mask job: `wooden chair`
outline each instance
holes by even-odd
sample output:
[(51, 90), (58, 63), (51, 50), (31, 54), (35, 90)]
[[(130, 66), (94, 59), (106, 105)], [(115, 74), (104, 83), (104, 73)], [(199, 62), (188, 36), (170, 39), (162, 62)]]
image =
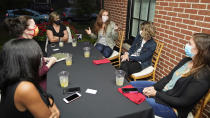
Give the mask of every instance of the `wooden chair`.
[(121, 61), (120, 62), (121, 58), (122, 49), (124, 38), (124, 36), (125, 32), (123, 31), (119, 31), (118, 34), (118, 40), (115, 40), (116, 45), (115, 45), (118, 49), (119, 47), (119, 52), (115, 50), (114, 50), (112, 54), (108, 59), (111, 61), (112, 65), (114, 65), (116, 67), (120, 67)]
[(210, 89), (207, 94), (203, 97), (195, 107), (194, 110), (195, 108), (194, 118), (201, 118), (202, 113), (205, 107), (210, 100)]
[(135, 73), (134, 73), (129, 77), (133, 78), (134, 81), (138, 80), (136, 79), (141, 79), (145, 78), (152, 77), (152, 81), (155, 81), (155, 73), (157, 66), (161, 53), (162, 49), (164, 44), (160, 42), (156, 42), (157, 44), (156, 49), (153, 55), (152, 60), (152, 64), (154, 64), (150, 66), (139, 72)]

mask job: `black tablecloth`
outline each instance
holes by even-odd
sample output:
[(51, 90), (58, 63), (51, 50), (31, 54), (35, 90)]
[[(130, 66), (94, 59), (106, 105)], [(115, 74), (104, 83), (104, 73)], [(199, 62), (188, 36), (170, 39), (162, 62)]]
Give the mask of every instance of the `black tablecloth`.
[[(66, 66), (64, 61), (59, 62), (54, 65), (49, 71), (47, 75), (47, 92), (51, 93), (54, 96), (55, 102), (61, 113), (61, 118), (153, 118), (153, 112), (151, 106), (148, 105), (148, 103), (144, 102), (138, 105), (130, 101), (117, 91), (117, 87), (115, 81), (115, 69), (110, 63), (106, 64), (98, 65), (94, 65), (92, 62), (93, 59), (99, 59), (103, 57), (91, 44), (91, 54), (90, 58), (84, 58), (83, 53), (83, 47), (84, 47), (90, 44), (86, 43), (79, 43), (76, 47), (72, 47), (70, 42), (70, 44), (64, 44), (64, 47), (55, 52), (67, 52), (72, 53), (73, 57), (73, 62), (72, 66)], [(70, 72), (69, 81), (69, 87), (81, 87), (81, 91), (82, 97), (68, 104), (65, 103), (62, 99), (67, 96), (63, 94), (62, 88), (60, 87), (58, 75), (57, 74), (63, 70)], [(98, 90), (97, 94), (94, 95), (86, 93), (85, 92), (87, 88)], [(48, 56), (54, 53), (49, 45), (48, 48)]]

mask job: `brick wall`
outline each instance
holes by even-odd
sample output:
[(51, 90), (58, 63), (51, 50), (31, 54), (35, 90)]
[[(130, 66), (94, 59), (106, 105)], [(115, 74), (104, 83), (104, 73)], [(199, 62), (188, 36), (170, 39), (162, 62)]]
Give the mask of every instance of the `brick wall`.
[[(157, 30), (157, 32), (156, 39), (159, 40), (165, 44), (160, 59), (157, 70), (156, 77), (157, 79), (161, 78), (170, 72), (175, 65), (185, 56), (184, 49), (185, 45), (192, 36), (193, 33), (201, 32), (208, 33), (210, 34), (210, 0), (156, 0), (156, 6), (154, 23), (155, 23)], [(206, 118), (210, 117), (210, 105), (209, 103), (204, 111), (203, 117)]]
[[(184, 49), (185, 45), (192, 36), (193, 33), (199, 32), (210, 33), (210, 0), (156, 0), (155, 18), (154, 21), (157, 31), (156, 39), (164, 43), (164, 46), (157, 69), (156, 78), (159, 79), (168, 74), (177, 63), (185, 56)], [(111, 19), (118, 24), (122, 24), (122, 28), (124, 31), (126, 27), (127, 5), (127, 0), (104, 0), (104, 8), (110, 11), (111, 15)], [(210, 117), (210, 102), (205, 109), (202, 118), (206, 118)]]
[(125, 31), (126, 26), (127, 10), (127, 2), (128, 4), (127, 0), (104, 0), (104, 8), (110, 12), (110, 16), (111, 20), (115, 22), (119, 27), (120, 29)]

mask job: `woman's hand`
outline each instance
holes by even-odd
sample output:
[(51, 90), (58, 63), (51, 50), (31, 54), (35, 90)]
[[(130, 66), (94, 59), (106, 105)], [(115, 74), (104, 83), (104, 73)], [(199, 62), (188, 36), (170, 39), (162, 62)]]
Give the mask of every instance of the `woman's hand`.
[(129, 60), (129, 56), (128, 52), (126, 52), (121, 56), (122, 60), (121, 59), (122, 62), (127, 60), (128, 62)]
[(55, 62), (56, 64), (57, 59), (55, 57), (52, 57), (48, 58), (48, 63), (46, 65), (49, 69)]
[(86, 33), (89, 35), (92, 33), (90, 27), (87, 28), (89, 29), (85, 29)]
[(156, 96), (157, 91), (155, 90), (153, 86), (149, 87), (147, 87), (143, 89), (143, 94), (149, 97), (154, 96)]
[[(60, 116), (60, 112), (56, 105), (57, 104), (53, 104), (53, 105), (54, 106), (50, 107), (49, 108), (51, 112), (51, 114), (49, 118), (59, 118)], [(51, 98), (50, 101), (51, 102), (52, 102)]]

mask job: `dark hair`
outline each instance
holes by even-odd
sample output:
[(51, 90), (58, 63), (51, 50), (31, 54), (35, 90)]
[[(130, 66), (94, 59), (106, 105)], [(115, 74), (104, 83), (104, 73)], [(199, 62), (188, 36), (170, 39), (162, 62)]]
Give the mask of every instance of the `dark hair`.
[[(104, 12), (108, 12), (108, 16), (110, 16), (110, 13), (106, 10), (105, 9), (101, 9), (97, 17), (96, 21), (94, 25), (94, 33), (97, 34), (98, 34), (98, 32), (102, 27), (103, 23), (102, 20), (102, 16)], [(110, 22), (110, 17), (109, 17), (108, 21), (105, 22), (104, 33), (106, 32), (106, 29), (108, 25)]]
[(30, 19), (32, 19), (32, 17), (28, 16), (19, 16), (15, 18), (6, 18), (4, 21), (4, 25), (5, 29), (9, 32), (9, 34), (16, 38), (16, 37), (20, 37), (23, 33), (26, 28), (27, 30), (28, 24), (29, 26), (28, 21)]
[(12, 39), (5, 43), (0, 53), (0, 89), (4, 92), (5, 90), (8, 86), (17, 82), (24, 81), (29, 81), (37, 85), (37, 79), (39, 79), (39, 70), (41, 62), (42, 54), (42, 52), (39, 46), (36, 41), (28, 39)]

